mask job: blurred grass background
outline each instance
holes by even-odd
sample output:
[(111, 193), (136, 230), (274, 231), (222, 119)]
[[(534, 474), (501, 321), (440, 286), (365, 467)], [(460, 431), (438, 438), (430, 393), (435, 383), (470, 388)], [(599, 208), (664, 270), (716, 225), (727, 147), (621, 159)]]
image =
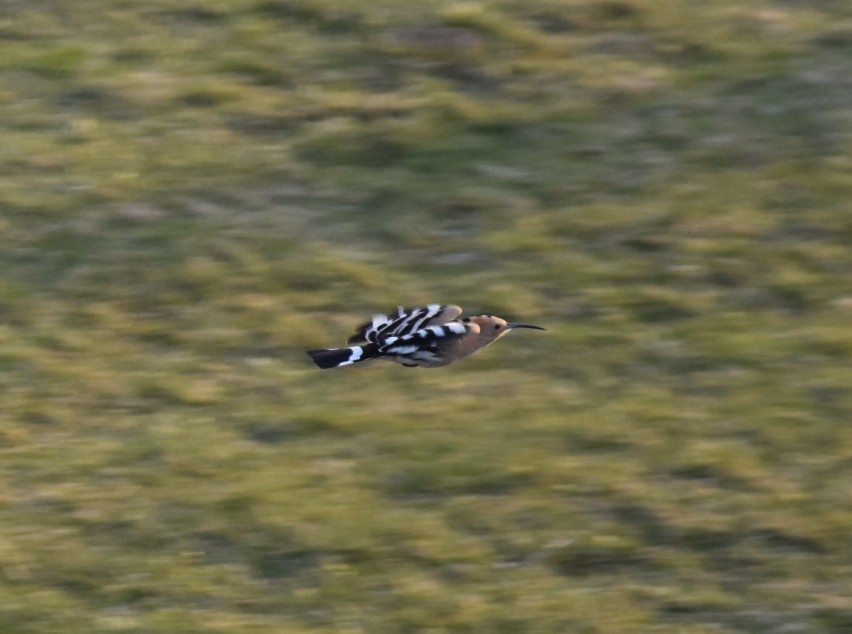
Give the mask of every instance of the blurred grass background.
[[(842, 0), (485, 0), (479, 1), (202, 0), (4, 0), (0, 12), (0, 624), (2, 632), (227, 633), (828, 633), (852, 632), (852, 250), (852, 6)], [(519, 333), (459, 365), (433, 372), (384, 364), (320, 373), (303, 350), (342, 343), (352, 327), (377, 310), (436, 301), (543, 325), (547, 333)]]

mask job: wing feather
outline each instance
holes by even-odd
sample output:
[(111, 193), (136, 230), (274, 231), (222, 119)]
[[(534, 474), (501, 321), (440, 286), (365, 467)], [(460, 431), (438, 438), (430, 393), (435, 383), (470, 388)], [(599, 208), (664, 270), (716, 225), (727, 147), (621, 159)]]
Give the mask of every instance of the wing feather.
[(456, 319), (463, 311), (458, 306), (452, 305), (430, 304), (426, 306), (409, 308), (398, 307), (397, 311), (389, 315), (377, 314), (372, 317), (371, 321), (361, 325), (349, 339), (348, 343), (368, 342), (381, 344), (393, 337), (399, 338), (419, 331), (430, 326), (446, 324)]
[(403, 355), (410, 354), (418, 350), (424, 350), (432, 348), (439, 341), (462, 336), (471, 331), (471, 325), (459, 322), (453, 322), (442, 325), (434, 325), (426, 327), (411, 333), (399, 336), (388, 336), (380, 345), (379, 352), (386, 354), (396, 354)]

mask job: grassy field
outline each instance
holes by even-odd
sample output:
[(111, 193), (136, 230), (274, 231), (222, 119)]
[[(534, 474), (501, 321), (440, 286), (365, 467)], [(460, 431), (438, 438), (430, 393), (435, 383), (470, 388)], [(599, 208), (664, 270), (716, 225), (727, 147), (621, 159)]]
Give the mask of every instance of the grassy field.
[[(852, 8), (846, 0), (483, 0), (479, 2), (302, 0), (4, 0), (0, 13), (0, 632), (79, 633), (839, 634), (852, 632)], [(547, 332), (521, 331), (462, 363), (438, 371), (380, 363), (322, 373), (303, 350), (341, 344), (354, 326), (377, 310), (444, 301), (547, 327)]]

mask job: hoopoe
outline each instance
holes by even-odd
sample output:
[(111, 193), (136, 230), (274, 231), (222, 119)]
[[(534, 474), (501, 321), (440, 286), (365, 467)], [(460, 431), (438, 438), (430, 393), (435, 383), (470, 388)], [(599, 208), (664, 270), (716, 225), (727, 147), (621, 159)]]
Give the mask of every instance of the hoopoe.
[(497, 316), (481, 315), (459, 319), (463, 309), (455, 305), (430, 304), (423, 307), (407, 308), (399, 307), (396, 313), (389, 315), (377, 314), (368, 322), (359, 327), (346, 343), (358, 345), (340, 348), (310, 350), (306, 352), (320, 368), (326, 369), (344, 366), (378, 358), (387, 358), (407, 367), (438, 367), (447, 365), (471, 354), (497, 340), (515, 328), (545, 329), (529, 324), (508, 322)]

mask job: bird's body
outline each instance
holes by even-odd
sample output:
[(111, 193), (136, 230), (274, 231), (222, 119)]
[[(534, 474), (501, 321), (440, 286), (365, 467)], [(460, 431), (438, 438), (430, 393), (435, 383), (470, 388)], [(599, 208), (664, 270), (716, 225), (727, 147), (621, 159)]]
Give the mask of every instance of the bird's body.
[(359, 327), (348, 341), (350, 347), (307, 351), (318, 367), (325, 369), (343, 366), (377, 358), (387, 358), (407, 367), (441, 367), (467, 356), (502, 337), (513, 328), (525, 328), (544, 329), (537, 326), (507, 322), (499, 317), (483, 315), (459, 319), (463, 309), (454, 305), (431, 304), (423, 307), (407, 308), (400, 307), (391, 315), (377, 314), (368, 322)]

